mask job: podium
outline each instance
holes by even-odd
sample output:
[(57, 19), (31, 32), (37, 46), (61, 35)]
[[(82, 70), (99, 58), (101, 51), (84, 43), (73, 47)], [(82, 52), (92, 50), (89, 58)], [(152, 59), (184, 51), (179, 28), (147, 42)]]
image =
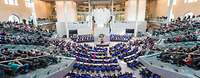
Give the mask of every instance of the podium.
[(97, 47), (108, 47), (110, 43), (109, 40), (110, 42), (109, 36), (108, 35), (100, 34), (98, 34), (100, 35), (95, 37), (97, 38), (95, 42), (95, 43)]

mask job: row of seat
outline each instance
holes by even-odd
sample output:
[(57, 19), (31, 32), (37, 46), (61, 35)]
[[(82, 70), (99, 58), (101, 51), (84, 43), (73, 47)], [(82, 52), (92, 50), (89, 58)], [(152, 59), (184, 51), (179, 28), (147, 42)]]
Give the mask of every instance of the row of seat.
[(142, 68), (139, 72), (140, 72), (141, 78), (162, 78), (160, 75), (153, 73), (147, 69), (146, 68)]
[[(42, 30), (38, 27), (32, 27), (28, 25), (24, 24), (13, 23), (11, 22), (6, 22), (8, 23), (4, 23), (0, 24), (0, 33), (1, 31), (0, 38), (1, 49), (0, 56), (0, 67), (1, 73), (0, 77), (3, 78), (12, 78), (20, 74), (25, 74), (34, 71), (34, 70), (47, 67), (47, 66), (59, 63), (59, 59), (58, 58), (53, 56), (46, 52), (44, 48), (48, 48), (44, 44), (49, 43), (49, 39), (47, 38), (51, 37), (52, 33), (50, 32), (44, 31)], [(37, 45), (38, 46), (33, 46), (33, 45)]]
[(85, 73), (87, 74), (82, 74), (71, 72), (69, 73), (67, 73), (65, 77), (68, 78), (68, 77), (73, 78), (136, 78), (134, 74), (132, 73), (128, 73), (128, 72), (121, 74), (123, 73), (118, 74), (114, 75), (116, 74), (110, 75), (99, 75), (101, 74), (96, 75), (92, 75)]
[(198, 29), (199, 25), (199, 22), (198, 21), (194, 21), (191, 25), (190, 22), (191, 21), (183, 21), (185, 22), (181, 21), (177, 21), (179, 22), (173, 22), (167, 25), (167, 24), (162, 25), (161, 28), (155, 31), (154, 32), (153, 34), (158, 36), (159, 35), (163, 35), (173, 32), (182, 31), (184, 33), (189, 33), (184, 31), (185, 30), (189, 31), (187, 30), (194, 30)]
[[(75, 35), (70, 37), (73, 41), (78, 43), (89, 42), (94, 42), (94, 36), (91, 34), (87, 34), (89, 35)], [(121, 35), (115, 34), (111, 34), (110, 37), (110, 41), (116, 41), (127, 42), (131, 39), (131, 35)]]
[(0, 43), (3, 44), (18, 44), (33, 45), (46, 45), (44, 44), (49, 42), (48, 41), (46, 37), (51, 37), (52, 33), (50, 32), (45, 32), (39, 29), (35, 28), (30, 28), (30, 31), (26, 31), (24, 28), (24, 25), (21, 26), (20, 24), (20, 27), (15, 27), (15, 23), (14, 26), (11, 26), (7, 28), (3, 27), (4, 28), (0, 28), (1, 35), (0, 36)]
[[(149, 37), (146, 38), (138, 40), (130, 41), (128, 42), (130, 43), (121, 43), (117, 44), (114, 46), (110, 48), (110, 52), (114, 58), (115, 57), (117, 56), (120, 59), (127, 63), (127, 66), (133, 69), (140, 67), (141, 63), (137, 61), (137, 59), (139, 56), (143, 56), (144, 55), (146, 51), (144, 50), (152, 49), (154, 48), (155, 40), (157, 40)], [(138, 49), (142, 48), (142, 50), (141, 51)]]
[(94, 71), (98, 72), (102, 71), (100, 72), (106, 72), (113, 71), (113, 72), (117, 70), (118, 71), (122, 70), (121, 69), (119, 65), (114, 65), (116, 64), (110, 65), (105, 64), (97, 65), (92, 65), (94, 64), (89, 65), (76, 63), (77, 64), (74, 64), (73, 68), (76, 69), (83, 71), (93, 71), (94, 73)]
[(199, 65), (200, 67), (200, 54), (196, 54), (184, 53), (170, 52), (164, 52), (166, 53), (161, 53), (158, 57), (161, 61), (177, 65), (178, 66), (182, 66), (186, 65), (192, 68), (196, 69), (200, 69)]
[(123, 35), (111, 34), (110, 37), (110, 41), (117, 42), (115, 41), (119, 42), (117, 41), (123, 42), (127, 42), (133, 37), (130, 35)]
[(23, 51), (19, 50), (12, 52), (7, 49), (9, 48), (4, 48), (6, 49), (1, 49), (0, 56), (0, 62), (3, 61), (14, 60), (20, 58), (25, 58), (34, 57), (47, 55), (49, 55), (43, 52), (37, 51), (30, 50), (32, 51)]
[[(162, 62), (170, 64), (174, 64), (172, 65), (176, 67), (168, 67), (178, 72), (179, 70), (175, 70), (180, 68), (177, 67), (183, 67), (180, 69), (181, 71), (186, 72), (182, 68), (187, 69), (186, 65), (187, 66), (192, 69), (199, 71), (200, 60), (200, 56), (199, 54), (200, 50), (199, 43), (198, 45), (200, 38), (199, 40), (200, 21), (198, 20), (194, 20), (189, 18), (187, 19), (180, 20), (180, 18), (178, 18), (178, 19), (163, 26), (157, 31), (156, 30), (157, 36), (155, 36), (161, 39), (164, 39), (164, 43), (159, 43), (162, 44), (157, 46), (160, 47), (160, 51), (156, 50), (156, 49), (152, 51), (157, 52), (155, 51), (162, 52), (154, 59), (157, 59)], [(164, 65), (160, 66), (163, 67), (167, 67)]]
[(0, 70), (2, 70), (4, 74), (8, 75), (9, 76), (15, 76), (19, 74), (24, 74), (40, 68), (44, 68), (48, 66), (53, 64), (57, 64), (59, 62), (57, 58), (52, 56), (43, 56), (45, 57), (34, 58), (30, 59), (32, 58), (27, 59), (19, 60), (10, 61), (6, 62), (0, 64)]
[(100, 59), (102, 60), (96, 59), (86, 59), (79, 57), (78, 58), (77, 56), (76, 61), (81, 62), (87, 63), (100, 64), (104, 64), (113, 63), (117, 63), (118, 62), (117, 59), (102, 59), (104, 60)]
[(200, 38), (198, 38), (198, 35), (178, 35), (178, 36), (170, 38), (166, 38), (168, 39), (163, 42), (168, 43), (174, 43), (177, 42), (175, 43), (179, 42), (183, 42), (196, 41), (200, 41)]
[(20, 35), (22, 36), (12, 36), (14, 37), (8, 36), (0, 36), (0, 43), (3, 44), (16, 44), (17, 46), (17, 44), (32, 45), (49, 45), (45, 43), (49, 43), (48, 42), (47, 38), (45, 38), (41, 36), (37, 37), (33, 36), (26, 36)]
[(71, 39), (75, 42), (79, 43), (88, 42), (94, 42), (94, 36), (91, 34), (87, 34), (89, 35), (77, 35), (71, 36)]

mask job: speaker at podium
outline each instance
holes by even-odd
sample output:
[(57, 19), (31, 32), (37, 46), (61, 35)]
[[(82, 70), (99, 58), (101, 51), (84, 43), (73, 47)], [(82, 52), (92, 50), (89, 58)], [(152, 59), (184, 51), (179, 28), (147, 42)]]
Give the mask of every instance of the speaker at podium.
[(101, 47), (105, 47), (109, 46), (109, 42), (106, 35), (102, 34), (100, 34), (97, 38), (96, 46)]

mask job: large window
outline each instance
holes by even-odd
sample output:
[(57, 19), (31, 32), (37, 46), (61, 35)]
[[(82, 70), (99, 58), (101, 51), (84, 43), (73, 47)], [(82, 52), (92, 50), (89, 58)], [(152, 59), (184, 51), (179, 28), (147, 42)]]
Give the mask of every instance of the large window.
[(190, 3), (197, 2), (199, 0), (184, 0), (185, 3)]
[(12, 5), (18, 5), (18, 1), (16, 0), (4, 0), (5, 2), (5, 4)]
[(32, 4), (33, 0), (25, 0), (25, 6), (28, 7), (32, 7)]
[(191, 12), (186, 13), (184, 16), (188, 16), (192, 17), (194, 14)]
[(14, 22), (18, 22), (19, 24), (20, 20), (20, 19), (17, 15), (13, 14), (9, 16), (8, 21)]

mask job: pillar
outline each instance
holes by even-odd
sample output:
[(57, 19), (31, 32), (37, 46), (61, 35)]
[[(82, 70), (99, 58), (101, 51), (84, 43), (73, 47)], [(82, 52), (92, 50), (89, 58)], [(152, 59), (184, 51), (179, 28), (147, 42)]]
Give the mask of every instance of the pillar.
[(145, 17), (146, 9), (146, 0), (137, 0), (139, 1), (138, 4), (138, 8), (137, 21), (145, 21)]
[(167, 14), (168, 19), (167, 19), (169, 23), (171, 21), (173, 14), (173, 8), (174, 0), (170, 0), (169, 2)]
[(36, 27), (38, 25), (37, 20), (36, 12), (35, 5), (36, 2), (32, 0), (31, 5), (32, 17), (33, 22)]
[(136, 21), (136, 10), (137, 4), (137, 0), (129, 0), (125, 2), (125, 7), (126, 7), (125, 11), (125, 15), (126, 21)]
[[(146, 25), (142, 23), (145, 22), (145, 15), (146, 11), (145, 13), (146, 9), (146, 0), (129, 0), (127, 1), (126, 1), (125, 5), (126, 9), (125, 14), (126, 21), (134, 22), (134, 31), (135, 29), (134, 34), (135, 38), (136, 37), (138, 32), (138, 28), (139, 29), (141, 30), (140, 31), (144, 32), (146, 29), (145, 30), (146, 26)], [(141, 28), (143, 29), (141, 29), (139, 28)]]
[(77, 14), (76, 3), (73, 1), (57, 1), (55, 2), (56, 4), (56, 11), (57, 17), (56, 15), (57, 19), (56, 28), (58, 36), (61, 37), (64, 35), (67, 35), (67, 37), (69, 36), (69, 32), (68, 25), (69, 22), (73, 22), (77, 21)]

